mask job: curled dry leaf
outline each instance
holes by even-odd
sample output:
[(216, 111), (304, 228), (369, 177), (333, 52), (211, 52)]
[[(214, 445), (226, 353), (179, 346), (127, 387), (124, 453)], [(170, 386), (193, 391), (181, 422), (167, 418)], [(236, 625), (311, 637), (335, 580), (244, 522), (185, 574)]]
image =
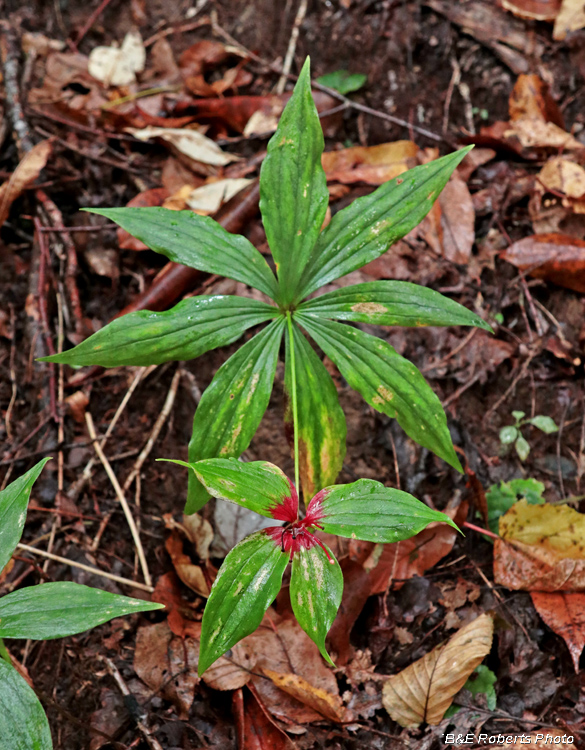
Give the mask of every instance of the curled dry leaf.
[(567, 288), (583, 293), (585, 292), (585, 241), (568, 235), (552, 233), (529, 236), (513, 244), (502, 254), (502, 258), (521, 270), (529, 270), (530, 276), (547, 280)]
[(177, 532), (172, 532), (164, 545), (171, 558), (174, 567), (178, 575), (182, 582), (198, 594), (206, 598), (209, 596), (210, 590), (208, 583), (201, 567), (194, 564), (188, 555), (184, 554), (183, 549), (183, 541)]
[(136, 81), (136, 73), (143, 71), (146, 59), (146, 53), (140, 33), (136, 29), (127, 33), (120, 47), (114, 46), (109, 47), (99, 46), (93, 49), (89, 56), (88, 67), (89, 74), (94, 78), (102, 82), (106, 86), (126, 86)]
[(189, 191), (186, 201), (186, 205), (197, 213), (203, 215), (209, 215), (218, 211), (222, 204), (228, 201), (253, 182), (253, 179), (241, 178), (227, 178), (207, 183), (207, 184)]
[(155, 138), (159, 138), (172, 146), (178, 151), (194, 161), (215, 166), (223, 166), (234, 161), (238, 161), (240, 157), (225, 152), (212, 140), (197, 130), (182, 128), (149, 127), (141, 129), (127, 128), (128, 132), (132, 133), (137, 140), (146, 141)]
[(190, 515), (184, 515), (183, 520), (182, 527), (195, 549), (197, 555), (200, 560), (205, 561), (209, 560), (209, 549), (214, 537), (214, 532), (210, 523), (199, 514), (195, 513)]
[(52, 151), (52, 141), (48, 139), (37, 144), (24, 156), (8, 180), (0, 186), (0, 226), (2, 226), (8, 217), (12, 203), (21, 195), (28, 186), (36, 180), (45, 166)]
[(327, 181), (335, 181), (346, 184), (361, 182), (373, 185), (379, 185), (398, 176), (416, 165), (416, 156), (419, 149), (413, 141), (403, 140), (370, 147), (359, 146), (323, 153), (322, 158), (322, 164), (327, 176)]
[(416, 727), (424, 722), (434, 725), (440, 722), (456, 694), (463, 686), (473, 671), (491, 650), (493, 634), (493, 621), (489, 615), (483, 614), (462, 628), (448, 641), (438, 646), (425, 656), (385, 682), (383, 689), (383, 705), (393, 719), (404, 727)]
[(501, 539), (496, 540), (494, 548), (494, 576), (496, 582), (510, 589), (519, 590), (552, 592), (569, 591), (585, 591), (585, 516), (567, 506), (549, 505), (530, 505), (523, 499), (514, 504), (506, 514), (500, 517), (499, 528)]
[(575, 672), (579, 673), (579, 660), (585, 644), (585, 594), (579, 593), (549, 593), (537, 591), (532, 591), (531, 596), (534, 605), (540, 616), (544, 621), (557, 635), (561, 636), (567, 645), (573, 661)]
[(332, 694), (320, 688), (315, 687), (301, 676), (290, 673), (280, 673), (264, 667), (262, 671), (277, 687), (292, 696), (300, 702), (310, 707), (329, 720), (341, 723), (350, 721), (352, 717), (348, 713), (339, 695)]
[(558, 41), (564, 40), (568, 33), (578, 30), (585, 27), (585, 7), (582, 0), (563, 0), (560, 10), (556, 18), (555, 25), (553, 31), (553, 38)]

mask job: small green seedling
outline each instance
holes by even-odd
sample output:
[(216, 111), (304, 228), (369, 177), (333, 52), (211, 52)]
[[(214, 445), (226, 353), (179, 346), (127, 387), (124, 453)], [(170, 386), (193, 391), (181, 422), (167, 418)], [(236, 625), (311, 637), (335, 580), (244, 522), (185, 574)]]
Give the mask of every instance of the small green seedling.
[(532, 418), (525, 418), (525, 412), (521, 411), (512, 411), (512, 416), (515, 420), (515, 424), (507, 426), (501, 429), (499, 435), (500, 441), (502, 445), (507, 447), (513, 443), (517, 454), (521, 461), (525, 461), (530, 453), (530, 446), (528, 442), (522, 434), (521, 428), (526, 425), (533, 425), (543, 432), (549, 434), (557, 432), (558, 428), (551, 416), (538, 415)]
[[(43, 640), (59, 638), (83, 632), (117, 617), (138, 612), (160, 609), (163, 605), (112, 594), (105, 591), (70, 582), (55, 582), (19, 589), (0, 598), (0, 749), (5, 750), (51, 750), (53, 746), (47, 718), (42, 707), (33, 690), (13, 666), (2, 640), (8, 638)], [(48, 459), (43, 460), (0, 492), (0, 573), (7, 565), (22, 535), (31, 489)]]
[(173, 462), (191, 468), (208, 492), (215, 497), (232, 502), (284, 524), (265, 528), (245, 538), (228, 553), (213, 585), (203, 616), (198, 670), (200, 675), (223, 654), (258, 627), (267, 609), (278, 594), (287, 563), (292, 562), (290, 597), (293, 611), (301, 627), (315, 643), (326, 661), (333, 664), (325, 648), (325, 638), (340, 605), (343, 588), (342, 571), (332, 552), (315, 534), (317, 529), (343, 537), (381, 543), (393, 543), (414, 536), (432, 522), (441, 521), (458, 528), (448, 516), (427, 506), (406, 492), (386, 487), (375, 480), (361, 479), (351, 484), (327, 487), (316, 494), (308, 503), (305, 517), (300, 519), (298, 495), (294, 485), (278, 467), (268, 462), (245, 463), (232, 459), (206, 459), (192, 464), (179, 461)]
[(317, 83), (337, 91), (343, 95), (356, 91), (363, 87), (367, 81), (367, 75), (358, 73), (351, 73), (345, 69), (341, 69), (336, 71), (326, 74), (316, 79)]
[(519, 500), (524, 499), (530, 504), (545, 504), (543, 495), (545, 488), (544, 483), (532, 478), (523, 479), (519, 478), (490, 486), (486, 493), (486, 497), (488, 513), (488, 524), (491, 531), (499, 535), (499, 518), (503, 515)]
[[(493, 671), (483, 664), (477, 667), (461, 689), (467, 690), (474, 696), (480, 694), (485, 696), (486, 703), (488, 711), (494, 711), (497, 703), (497, 696), (494, 686), (497, 682), (497, 678)], [(453, 702), (443, 717), (448, 718), (454, 715), (460, 710), (461, 706)]]
[[(307, 339), (307, 334), (337, 367), (344, 378), (376, 410), (396, 419), (410, 437), (461, 472), (441, 403), (418, 369), (384, 340), (346, 323), (361, 323), (388, 326), (466, 325), (492, 330), (478, 315), (433, 290), (402, 281), (378, 281), (343, 287), (313, 298), (318, 289), (378, 258), (424, 218), (469, 147), (410, 170), (339, 211), (322, 231), (329, 195), (321, 158), (324, 142), (319, 118), (312, 98), (308, 59), (267, 149), (260, 176), (260, 208), (277, 275), (246, 237), (230, 234), (211, 218), (163, 208), (112, 208), (95, 210), (174, 262), (240, 281), (264, 293), (272, 303), (236, 296), (212, 295), (187, 298), (165, 313), (142, 311), (120, 317), (74, 348), (45, 360), (79, 366), (148, 365), (195, 358), (210, 350), (233, 343), (250, 328), (268, 323), (220, 367), (196, 409), (188, 455), (190, 463), (213, 457), (239, 457), (249, 445), (268, 406), (283, 336), (285, 340), (285, 391), (289, 401), (284, 422), (292, 423), (293, 380), (297, 398), (301, 482), (306, 497), (335, 482), (342, 466), (346, 448), (346, 423), (332, 378)], [(190, 472), (186, 513), (195, 513), (210, 497), (195, 475)]]

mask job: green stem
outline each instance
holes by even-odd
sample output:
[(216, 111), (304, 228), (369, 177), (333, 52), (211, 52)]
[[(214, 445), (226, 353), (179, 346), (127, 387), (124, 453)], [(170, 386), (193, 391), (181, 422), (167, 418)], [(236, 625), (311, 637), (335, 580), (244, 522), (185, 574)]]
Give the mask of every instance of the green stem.
[(290, 345), (291, 369), (292, 376), (291, 381), (293, 418), (294, 450), (295, 485), (299, 498), (301, 493), (299, 479), (299, 457), (298, 434), (298, 411), (297, 400), (296, 377), (295, 351), (294, 344), (292, 317), (290, 311), (286, 312)]
[(0, 658), (4, 659), (6, 661), (11, 665), (11, 661), (10, 656), (2, 639), (0, 637)]

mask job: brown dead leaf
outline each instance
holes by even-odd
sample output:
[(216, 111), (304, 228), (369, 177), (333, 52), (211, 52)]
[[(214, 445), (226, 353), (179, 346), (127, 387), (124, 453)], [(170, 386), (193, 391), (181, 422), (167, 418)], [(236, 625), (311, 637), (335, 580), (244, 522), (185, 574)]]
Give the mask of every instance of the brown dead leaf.
[(170, 557), (177, 574), (182, 582), (198, 594), (206, 598), (209, 596), (210, 589), (202, 569), (200, 565), (195, 565), (189, 557), (183, 550), (183, 540), (177, 532), (173, 531), (166, 541), (165, 547)]
[(549, 233), (529, 236), (513, 244), (502, 254), (502, 258), (521, 270), (529, 270), (530, 276), (546, 280), (581, 293), (585, 292), (585, 241), (568, 235)]
[(519, 75), (509, 98), (509, 113), (511, 121), (529, 118), (553, 123), (559, 127), (564, 129), (564, 123), (562, 115), (555, 101), (552, 97), (548, 85), (537, 75), (533, 74)]
[(302, 703), (280, 689), (271, 681), (262, 676), (261, 672), (265, 668), (282, 673), (292, 672), (301, 677), (314, 687), (333, 695), (338, 695), (339, 691), (335, 675), (322, 659), (316, 646), (303, 631), (295, 620), (281, 620), (270, 608), (262, 623), (255, 633), (247, 637), (242, 643), (254, 651), (257, 660), (250, 684), (254, 687), (269, 712), (276, 718), (289, 723), (302, 724), (322, 720), (322, 715), (311, 707)]
[(159, 692), (176, 706), (180, 719), (187, 719), (194, 696), (194, 688), (199, 682), (197, 671), (199, 644), (194, 638), (180, 638), (173, 635), (167, 621), (138, 628), (133, 666), (139, 678), (154, 692)]
[(416, 727), (425, 722), (432, 725), (440, 723), (457, 692), (461, 689), (472, 672), (480, 664), (491, 649), (493, 634), (493, 620), (489, 615), (483, 614), (456, 632), (450, 640), (438, 646), (425, 656), (385, 682), (383, 689), (383, 705), (393, 719), (404, 727)]
[(579, 673), (579, 660), (585, 644), (585, 594), (579, 593), (549, 593), (533, 591), (531, 597), (535, 607), (540, 616), (549, 627), (566, 642), (574, 664), (575, 672)]
[(201, 621), (195, 621), (196, 614), (193, 606), (183, 597), (178, 576), (172, 571), (165, 574), (158, 579), (152, 597), (153, 601), (164, 604), (167, 614), (167, 622), (173, 634), (182, 637), (190, 636), (199, 639), (201, 630)]
[(553, 21), (556, 17), (559, 11), (561, 4), (561, 0), (498, 0), (501, 7), (509, 11), (520, 18), (544, 21)]
[(344, 578), (344, 585), (341, 603), (337, 615), (329, 632), (328, 637), (332, 652), (337, 655), (333, 657), (338, 667), (346, 664), (352, 654), (352, 647), (350, 641), (350, 635), (354, 624), (361, 613), (370, 594), (370, 577), (363, 565), (348, 558), (340, 559), (340, 564)]
[(579, 199), (585, 196), (585, 169), (578, 164), (562, 157), (554, 157), (548, 160), (538, 175), (538, 180), (543, 187), (551, 191), (559, 191), (569, 198)]
[(8, 217), (12, 203), (21, 195), (28, 186), (36, 180), (45, 166), (52, 151), (52, 143), (51, 138), (37, 143), (22, 159), (8, 180), (0, 186), (0, 226), (2, 226)]
[(335, 181), (346, 184), (361, 182), (374, 185), (379, 185), (398, 176), (416, 165), (416, 157), (419, 149), (413, 141), (403, 140), (370, 147), (363, 147), (359, 146), (323, 153), (322, 158), (322, 164), (327, 176), (327, 181)]
[(585, 27), (585, 7), (582, 0), (563, 0), (560, 10), (556, 18), (555, 25), (553, 31), (553, 38), (558, 41), (564, 40), (568, 33), (578, 30)]
[(199, 559), (206, 562), (209, 558), (209, 549), (214, 537), (214, 530), (210, 523), (199, 514), (195, 513), (183, 516), (182, 528), (192, 544)]
[(67, 397), (65, 400), (67, 406), (68, 412), (78, 424), (85, 424), (85, 414), (86, 408), (89, 403), (89, 397), (82, 391), (76, 391)]
[(316, 688), (303, 678), (298, 675), (290, 673), (280, 673), (264, 667), (262, 671), (277, 687), (293, 697), (297, 700), (313, 709), (329, 720), (337, 722), (344, 722), (352, 720), (338, 694), (331, 694), (320, 688)]
[(238, 746), (239, 750), (295, 750), (296, 746), (280, 727), (273, 721), (255, 690), (244, 690), (240, 689), (233, 693), (232, 708), (237, 729)]
[(496, 540), (494, 548), (494, 575), (496, 582), (514, 590), (554, 592), (567, 591), (585, 591), (585, 515), (579, 513), (568, 506), (558, 505), (530, 505), (524, 500), (520, 500), (500, 519), (499, 528), (501, 539)]
[(192, 161), (214, 166), (223, 166), (233, 161), (237, 161), (242, 157), (225, 152), (211, 139), (197, 130), (188, 128), (148, 127), (142, 129), (126, 128), (138, 140), (146, 142), (155, 139), (159, 139), (168, 144), (174, 149)]
[(492, 160), (496, 155), (496, 150), (489, 148), (474, 148), (471, 152), (470, 151), (456, 169), (456, 174), (465, 182), (467, 182), (476, 169)]
[(256, 655), (247, 643), (241, 642), (230, 649), (229, 656), (222, 656), (207, 669), (202, 679), (208, 685), (214, 689), (222, 691), (239, 689), (249, 682), (252, 676), (251, 671), (256, 663)]
[(475, 237), (475, 212), (469, 189), (464, 181), (454, 176), (447, 184), (441, 193), (437, 202), (441, 209), (442, 247), (442, 255), (453, 263), (465, 264), (469, 261)]

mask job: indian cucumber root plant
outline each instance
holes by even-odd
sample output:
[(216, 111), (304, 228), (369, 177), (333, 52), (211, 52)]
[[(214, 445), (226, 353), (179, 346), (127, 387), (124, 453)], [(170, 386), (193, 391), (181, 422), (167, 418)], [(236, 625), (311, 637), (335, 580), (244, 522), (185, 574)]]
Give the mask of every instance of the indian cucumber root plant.
[[(284, 569), (292, 557), (291, 599), (297, 619), (328, 660), (324, 640), (341, 600), (342, 580), (339, 564), (318, 536), (319, 531), (379, 542), (394, 542), (414, 535), (432, 521), (451, 521), (409, 495), (364, 478), (348, 485), (334, 485), (345, 457), (346, 422), (334, 382), (308, 338), (334, 363), (345, 380), (376, 410), (395, 418), (410, 437), (461, 472), (441, 403), (417, 368), (384, 340), (347, 323), (393, 326), (465, 325), (491, 329), (476, 313), (432, 290), (402, 281), (379, 281), (348, 286), (314, 296), (324, 286), (379, 257), (423, 219), (470, 147), (411, 169), (335, 214), (323, 229), (329, 198), (321, 157), (325, 141), (311, 93), (308, 59), (267, 149), (260, 176), (260, 207), (276, 273), (247, 238), (230, 234), (209, 217), (161, 208), (110, 208), (97, 211), (170, 260), (210, 273), (223, 275), (259, 290), (268, 301), (221, 295), (189, 297), (167, 312), (136, 312), (117, 319), (74, 348), (45, 360), (79, 366), (148, 365), (195, 358), (209, 350), (235, 342), (250, 328), (267, 323), (219, 368), (196, 409), (188, 454), (189, 480), (185, 513), (195, 513), (214, 495), (285, 523), (249, 536), (229, 553), (217, 576), (204, 614), (199, 672), (256, 627), (280, 588)], [(291, 484), (278, 467), (262, 462), (244, 464), (237, 460), (250, 443), (267, 408), (283, 339), (285, 354), (286, 423), (292, 428), (296, 480)], [(299, 510), (300, 487), (308, 501), (304, 517)]]

